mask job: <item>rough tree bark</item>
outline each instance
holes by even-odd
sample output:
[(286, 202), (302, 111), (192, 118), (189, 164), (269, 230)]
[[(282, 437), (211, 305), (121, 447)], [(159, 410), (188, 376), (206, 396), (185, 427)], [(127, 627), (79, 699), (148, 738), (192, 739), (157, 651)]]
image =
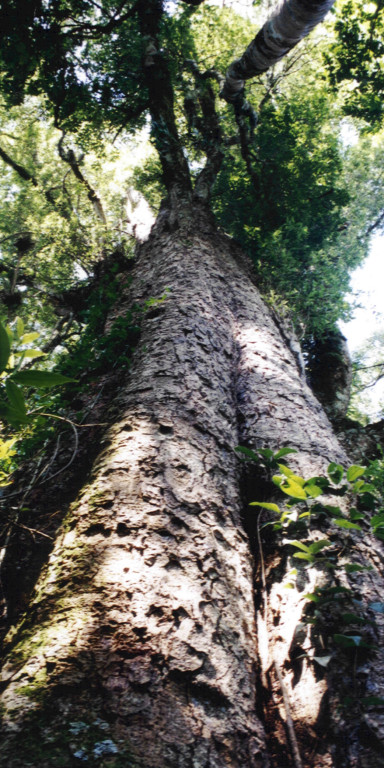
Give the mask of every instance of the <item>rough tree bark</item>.
[[(261, 584), (253, 581), (254, 553), (244, 526), (244, 494), (239, 463), (233, 449), (239, 443), (298, 448), (295, 465), (303, 473), (321, 473), (330, 460), (346, 461), (329, 424), (253, 284), (247, 263), (229, 240), (216, 232), (202, 209), (189, 225), (170, 233), (161, 223), (141, 250), (136, 275), (125, 300), (128, 304), (168, 292), (168, 297), (146, 314), (131, 374), (122, 384), (118, 400), (121, 416), (109, 432), (89, 482), (70, 511), (24, 620), (9, 636), (3, 673), (3, 742), (0, 765), (14, 768), (24, 766), (127, 765), (155, 768), (295, 766), (300, 764), (285, 730), (290, 717), (305, 766), (380, 766), (371, 749), (369, 762), (359, 762), (355, 720), (349, 727), (341, 714), (324, 706), (330, 682), (305, 660), (298, 679), (290, 653), (303, 608), (303, 596), (317, 578), (310, 568), (300, 588), (288, 596), (282, 587), (285, 564), (278, 554), (267, 560), (269, 615), (264, 615)], [(378, 599), (379, 580), (368, 578), (366, 599)], [(378, 737), (380, 724), (372, 720), (371, 729)], [(291, 704), (282, 706), (282, 686)], [(352, 736), (350, 742), (340, 735), (343, 729)]]

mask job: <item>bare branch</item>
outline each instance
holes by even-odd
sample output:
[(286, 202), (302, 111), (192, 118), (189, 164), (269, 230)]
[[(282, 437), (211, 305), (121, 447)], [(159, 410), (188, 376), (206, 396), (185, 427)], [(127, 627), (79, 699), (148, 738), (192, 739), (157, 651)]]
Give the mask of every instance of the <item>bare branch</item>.
[(87, 195), (93, 206), (97, 218), (101, 221), (104, 226), (107, 226), (107, 221), (101, 200), (81, 171), (79, 163), (81, 162), (82, 158), (77, 159), (72, 149), (66, 150), (65, 151), (64, 146), (65, 131), (62, 131), (62, 135), (58, 143), (58, 149), (60, 157), (63, 161), (69, 164), (76, 178), (84, 185), (87, 190)]
[[(1, 159), (15, 171), (23, 180), (31, 182), (35, 188), (41, 189), (40, 184), (37, 180), (26, 168), (22, 166), (10, 157), (4, 149), (0, 147), (0, 155)], [(56, 203), (54, 198), (49, 190), (42, 189), (43, 193), (49, 203), (54, 207), (56, 207)]]
[(371, 234), (375, 229), (383, 225), (384, 223), (384, 210), (378, 217), (368, 228), (365, 233), (365, 237)]

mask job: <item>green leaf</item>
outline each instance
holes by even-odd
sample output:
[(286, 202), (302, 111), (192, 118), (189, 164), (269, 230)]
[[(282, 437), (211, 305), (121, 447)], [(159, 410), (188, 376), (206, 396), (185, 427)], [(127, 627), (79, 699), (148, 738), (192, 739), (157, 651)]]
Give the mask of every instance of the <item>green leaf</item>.
[(364, 513), (354, 508), (351, 508), (349, 514), (350, 519), (353, 521), (354, 521), (366, 518), (365, 517)]
[(273, 451), (270, 449), (266, 449), (268, 448), (263, 449), (259, 448), (258, 450), (257, 448), (257, 453), (261, 455), (264, 458), (268, 460), (270, 460), (273, 456)]
[(8, 398), (12, 408), (17, 412), (19, 412), (22, 417), (26, 415), (26, 406), (24, 396), (22, 392), (18, 386), (9, 378), (8, 378), (5, 385)]
[(376, 501), (375, 497), (372, 493), (366, 492), (362, 492), (360, 496), (359, 502), (362, 507), (369, 510), (374, 510), (376, 506)]
[(315, 477), (308, 478), (308, 479), (305, 484), (306, 485), (307, 483), (313, 485), (313, 484), (322, 488), (323, 492), (329, 490), (330, 486), (328, 479), (324, 477), (318, 476), (313, 476)]
[(365, 472), (367, 468), (363, 466), (357, 465), (352, 465), (348, 468), (347, 473), (347, 481), (352, 482), (365, 473)]
[(296, 547), (306, 553), (310, 553), (310, 547), (297, 540), (285, 540), (285, 543)]
[(304, 553), (305, 552), (298, 552), (293, 554), (293, 557), (300, 559), (305, 560), (311, 563), (313, 563), (315, 562), (315, 558), (313, 555)]
[(262, 507), (271, 511), (273, 511), (279, 514), (280, 514), (280, 510), (277, 504), (264, 502), (263, 503), (259, 502), (254, 502), (250, 503), (250, 506), (257, 506)]
[(19, 317), (17, 317), (16, 320), (16, 332), (19, 339), (21, 339), (22, 336), (24, 332), (24, 324), (23, 320)]
[(306, 492), (311, 498), (315, 498), (322, 494), (323, 492), (322, 488), (314, 484), (309, 481), (307, 481), (303, 486)]
[(5, 441), (0, 439), (0, 462), (9, 457), (10, 457), (17, 452), (13, 450), (13, 446), (16, 442), (18, 438), (12, 438)]
[(0, 323), (0, 373), (2, 373), (7, 365), (11, 350), (8, 334), (2, 323)]
[(273, 459), (276, 460), (283, 457), (284, 456), (293, 453), (297, 453), (297, 450), (287, 447), (288, 448), (283, 448), (278, 451), (273, 455)]
[(365, 480), (358, 480), (354, 483), (353, 484), (352, 489), (354, 493), (370, 493), (375, 491), (375, 486), (369, 483), (366, 483)]
[(379, 526), (384, 525), (384, 510), (376, 515), (374, 515), (371, 519), (371, 524), (375, 527)]
[(13, 426), (17, 427), (21, 424), (27, 423), (29, 419), (26, 413), (12, 407), (6, 407), (4, 414), (4, 418)]
[[(352, 489), (354, 493), (358, 493), (365, 485), (367, 485), (364, 480), (360, 479), (362, 480), (357, 480), (357, 481), (353, 483), (353, 485)], [(368, 490), (372, 490), (372, 486), (366, 489)]]
[(354, 573), (373, 570), (372, 566), (366, 566), (358, 564), (352, 563), (344, 563), (343, 567), (347, 574), (348, 573)]
[(244, 446), (237, 446), (235, 449), (236, 452), (244, 455), (248, 458), (256, 462), (259, 462), (259, 457), (255, 452), (248, 448)]
[(304, 478), (301, 477), (296, 475), (292, 470), (285, 465), (279, 463), (278, 466), (280, 470), (288, 479), (289, 480), (291, 480), (302, 487), (303, 486), (305, 482)]
[(333, 634), (333, 638), (335, 642), (343, 647), (358, 647), (363, 645), (364, 641), (362, 636), (357, 636), (338, 634)]
[(368, 621), (364, 618), (353, 613), (346, 612), (348, 613), (343, 613), (341, 616), (342, 620), (346, 623), (350, 623), (362, 625), (366, 625)]
[(361, 531), (363, 529), (359, 525), (343, 518), (339, 518), (334, 520), (335, 524), (345, 529), (352, 529)]
[(340, 483), (343, 477), (344, 473), (344, 469), (341, 465), (334, 463), (336, 462), (331, 462), (331, 463), (328, 467), (327, 472), (331, 480), (336, 484)]
[(49, 388), (58, 385), (62, 385), (75, 380), (58, 373), (45, 371), (35, 371), (32, 370), (28, 371), (21, 371), (12, 375), (12, 380), (24, 386), (27, 386), (39, 388)]
[(23, 344), (27, 344), (32, 342), (39, 338), (40, 334), (37, 332), (33, 332), (25, 334), (20, 338), (20, 342)]
[(14, 353), (14, 354), (19, 357), (28, 358), (33, 359), (31, 358), (36, 358), (41, 357), (46, 355), (47, 354), (41, 351), (42, 350), (34, 349), (26, 349), (28, 350), (18, 351)]
[(313, 543), (309, 546), (309, 550), (312, 554), (316, 554), (322, 549), (331, 545), (331, 542), (327, 539), (322, 539), (324, 540), (320, 540)]
[(340, 507), (332, 505), (323, 505), (322, 504), (321, 509), (325, 511), (332, 517), (336, 517), (340, 515), (341, 511)]
[(305, 491), (302, 486), (290, 479), (285, 483), (280, 485), (280, 488), (283, 492), (292, 497), (299, 500), (303, 500), (307, 499), (307, 495)]

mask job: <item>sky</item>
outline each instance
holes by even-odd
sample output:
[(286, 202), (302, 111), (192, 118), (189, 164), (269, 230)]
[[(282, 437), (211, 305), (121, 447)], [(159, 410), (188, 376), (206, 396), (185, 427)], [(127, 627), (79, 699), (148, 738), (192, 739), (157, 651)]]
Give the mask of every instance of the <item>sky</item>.
[[(365, 341), (377, 330), (384, 330), (384, 234), (376, 234), (372, 239), (369, 255), (363, 264), (352, 274), (351, 285), (355, 299), (361, 306), (354, 310), (354, 318), (348, 323), (340, 323), (340, 327), (348, 342), (349, 349), (352, 355), (360, 348), (364, 346)], [(366, 408), (371, 421), (375, 421), (384, 415), (378, 404), (379, 400), (384, 400), (384, 379), (375, 386), (365, 391)]]
[(384, 326), (384, 235), (374, 235), (372, 241), (369, 255), (362, 266), (355, 270), (352, 275), (351, 286), (354, 294), (361, 307), (354, 311), (354, 319), (348, 323), (341, 323), (340, 327), (348, 340), (350, 351), (353, 352), (363, 345), (364, 341), (380, 326)]

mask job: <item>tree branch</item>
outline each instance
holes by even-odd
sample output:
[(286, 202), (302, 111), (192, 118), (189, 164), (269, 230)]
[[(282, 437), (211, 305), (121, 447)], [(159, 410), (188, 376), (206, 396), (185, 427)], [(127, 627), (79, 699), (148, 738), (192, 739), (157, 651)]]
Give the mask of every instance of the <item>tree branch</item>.
[[(124, 22), (135, 15), (137, 11), (138, 2), (137, 2), (123, 14), (119, 16), (124, 7), (128, 3), (124, 2), (120, 4), (120, 6), (113, 17), (109, 17), (109, 21), (105, 24), (97, 24), (95, 25), (88, 22), (75, 23), (68, 25), (71, 32), (79, 30), (84, 33), (86, 31), (90, 32), (88, 38), (95, 38), (110, 33)], [(63, 29), (65, 28), (63, 24)]]
[(77, 159), (72, 149), (66, 151), (64, 148), (65, 131), (62, 131), (62, 135), (58, 143), (58, 150), (61, 159), (69, 165), (76, 178), (84, 185), (87, 190), (87, 195), (93, 206), (96, 215), (103, 225), (107, 227), (107, 221), (101, 200), (86, 178), (84, 176), (79, 165), (80, 160)]
[(215, 106), (215, 94), (209, 82), (210, 78), (221, 80), (219, 74), (213, 70), (201, 73), (195, 61), (186, 59), (185, 65), (193, 74), (196, 86), (196, 90), (192, 97), (193, 102), (195, 97), (201, 109), (202, 119), (197, 118), (197, 127), (201, 134), (203, 141), (203, 148), (206, 155), (206, 163), (203, 169), (199, 174), (195, 183), (194, 196), (203, 203), (208, 203), (212, 188), (221, 166), (224, 155), (222, 149), (222, 134), (219, 120)]
[[(42, 189), (38, 181), (35, 176), (29, 172), (26, 168), (22, 166), (10, 157), (4, 149), (0, 147), (0, 158), (16, 172), (22, 179), (26, 181), (30, 181), (34, 187), (42, 191), (47, 201), (56, 209), (57, 207), (56, 202), (53, 196), (49, 190)], [(60, 211), (61, 215), (65, 218), (69, 217), (62, 211)]]
[(246, 101), (244, 95), (245, 81), (264, 72), (279, 61), (308, 34), (317, 24), (321, 22), (333, 4), (335, 0), (285, 0), (280, 7), (265, 24), (248, 47), (242, 57), (232, 63), (227, 71), (225, 82), (221, 95), (227, 102), (234, 105), (238, 112), (249, 113), (251, 108)]
[(137, 4), (139, 19), (140, 30), (145, 46), (143, 65), (145, 80), (149, 96), (149, 107), (152, 120), (152, 133), (159, 154), (163, 172), (163, 178), (172, 202), (176, 204), (190, 197), (192, 188), (188, 164), (183, 152), (183, 148), (177, 130), (174, 109), (174, 99), (171, 78), (165, 56), (159, 41), (159, 30), (163, 9), (161, 0), (140, 0)]
[(369, 236), (374, 230), (384, 224), (384, 210), (378, 217), (368, 228), (365, 233), (365, 236)]

